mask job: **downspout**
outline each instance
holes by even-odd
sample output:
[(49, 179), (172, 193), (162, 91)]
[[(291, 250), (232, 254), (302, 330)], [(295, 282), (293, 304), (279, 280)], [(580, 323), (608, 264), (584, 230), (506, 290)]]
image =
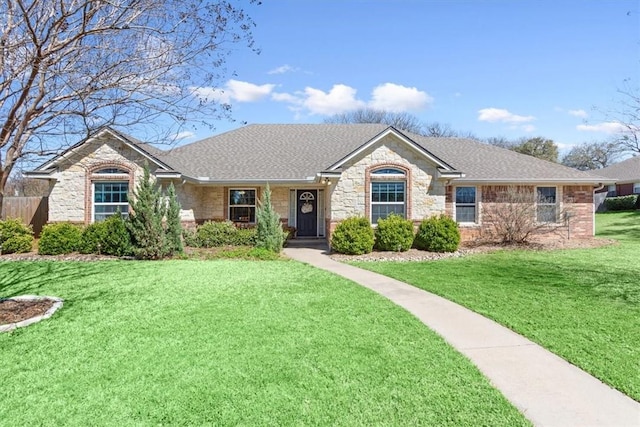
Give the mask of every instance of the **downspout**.
[[(596, 237), (595, 236), (596, 228), (595, 221), (595, 217), (596, 207), (594, 202), (592, 210), (592, 236)], [(604, 188), (604, 183), (599, 183), (597, 187), (594, 187), (593, 193), (594, 195), (594, 200), (595, 198), (595, 193), (600, 190)]]

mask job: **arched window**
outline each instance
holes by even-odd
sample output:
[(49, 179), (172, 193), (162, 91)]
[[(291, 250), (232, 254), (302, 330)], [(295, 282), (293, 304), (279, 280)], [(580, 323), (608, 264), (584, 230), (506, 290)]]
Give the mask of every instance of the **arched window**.
[(105, 175), (128, 175), (129, 173), (128, 171), (121, 168), (115, 167), (106, 167), (108, 168), (103, 168), (98, 170), (94, 172), (94, 174)]
[(370, 176), (370, 212), (372, 224), (376, 224), (379, 219), (385, 218), (390, 214), (396, 214), (406, 218), (407, 188), (407, 176), (406, 172), (400, 169), (391, 167), (382, 167), (371, 171)]

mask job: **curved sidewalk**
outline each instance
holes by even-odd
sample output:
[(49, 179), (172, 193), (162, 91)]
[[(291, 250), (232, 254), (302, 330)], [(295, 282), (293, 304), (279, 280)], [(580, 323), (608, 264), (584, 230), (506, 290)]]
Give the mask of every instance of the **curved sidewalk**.
[(285, 254), (291, 258), (337, 274), (379, 293), (410, 312), (473, 362), (498, 390), (536, 426), (640, 426), (640, 404), (531, 341), (496, 323), (459, 305), (430, 293), (391, 278), (332, 260), (327, 254), (326, 248), (318, 247), (285, 247)]

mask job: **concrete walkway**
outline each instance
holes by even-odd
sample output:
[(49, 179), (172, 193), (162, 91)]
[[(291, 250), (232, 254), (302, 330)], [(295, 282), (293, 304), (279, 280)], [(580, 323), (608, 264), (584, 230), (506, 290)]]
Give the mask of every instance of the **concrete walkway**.
[(334, 261), (327, 254), (327, 248), (319, 242), (308, 247), (296, 246), (285, 248), (285, 254), (291, 258), (337, 274), (379, 293), (410, 312), (473, 362), (498, 390), (536, 426), (640, 426), (640, 404), (529, 340), (500, 325), (457, 304), (394, 279)]

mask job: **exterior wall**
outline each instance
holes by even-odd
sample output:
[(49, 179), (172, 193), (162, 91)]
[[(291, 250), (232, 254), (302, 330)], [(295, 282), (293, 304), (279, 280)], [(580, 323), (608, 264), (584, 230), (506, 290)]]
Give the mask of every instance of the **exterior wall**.
[(407, 184), (407, 200), (406, 211), (408, 218), (419, 221), (426, 217), (445, 212), (445, 185), (433, 178), (438, 175), (436, 166), (427, 160), (423, 156), (392, 136), (389, 136), (378, 144), (374, 149), (355, 158), (345, 167), (341, 177), (336, 184), (329, 188), (330, 221), (327, 222), (327, 230), (332, 232), (340, 221), (352, 216), (369, 216), (369, 171), (375, 168), (387, 166), (406, 170)]
[[(120, 142), (104, 138), (106, 139), (97, 139), (80, 147), (71, 156), (59, 162), (59, 170), (56, 177), (57, 181), (52, 187), (49, 197), (49, 222), (56, 222), (68, 221), (77, 223), (88, 224), (91, 220), (92, 196), (91, 192), (92, 172), (103, 167), (119, 167), (131, 171), (128, 177), (119, 176), (118, 180), (128, 179), (130, 190), (134, 189), (134, 183), (142, 177), (143, 173), (144, 157)], [(102, 181), (111, 179), (106, 177), (99, 177)]]
[[(557, 185), (557, 193), (558, 209), (561, 214), (560, 221), (556, 224), (545, 227), (537, 231), (532, 239), (559, 239), (592, 238), (594, 231), (594, 194), (593, 187), (588, 185), (564, 186)], [(497, 195), (504, 190), (507, 186), (498, 186), (485, 185), (476, 186), (480, 194), (480, 200), (478, 204), (478, 223), (470, 225), (460, 224), (461, 237), (463, 242), (479, 240), (496, 240), (494, 224), (492, 224), (492, 213), (499, 209), (501, 204), (497, 202)], [(454, 216), (453, 186), (449, 186), (446, 192), (446, 213), (450, 216)], [(524, 187), (533, 190), (534, 186)]]

